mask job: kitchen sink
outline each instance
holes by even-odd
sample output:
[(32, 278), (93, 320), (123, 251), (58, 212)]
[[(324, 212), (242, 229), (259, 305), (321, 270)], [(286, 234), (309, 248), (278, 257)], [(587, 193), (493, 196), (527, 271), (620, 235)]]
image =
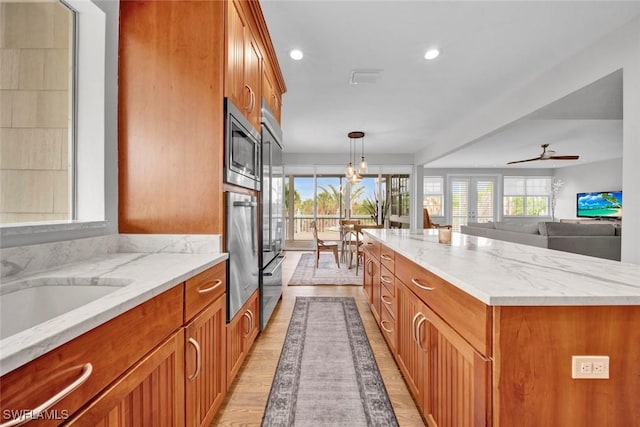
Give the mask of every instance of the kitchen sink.
[(13, 335), (82, 306), (113, 292), (132, 282), (124, 279), (88, 278), (41, 278), (21, 281), (0, 287), (0, 340)]

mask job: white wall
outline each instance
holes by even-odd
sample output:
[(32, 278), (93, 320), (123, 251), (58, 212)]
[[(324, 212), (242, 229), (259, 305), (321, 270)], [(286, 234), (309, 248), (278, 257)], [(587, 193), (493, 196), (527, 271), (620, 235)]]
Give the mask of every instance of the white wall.
[[(556, 218), (563, 219), (563, 218), (572, 219), (576, 218), (576, 193), (580, 192), (605, 191), (618, 191), (622, 189), (622, 167), (623, 163), (622, 159), (613, 159), (604, 161), (569, 167), (555, 169), (554, 178), (561, 179), (563, 184), (558, 193), (556, 208)], [(624, 195), (623, 202), (626, 202)]]
[[(432, 139), (432, 144), (416, 155), (416, 162), (425, 164), (459, 148), (587, 85), (617, 70), (623, 69), (623, 171), (622, 177), (624, 196), (624, 209), (623, 224), (625, 235), (622, 240), (622, 261), (640, 264), (640, 221), (640, 169), (637, 165), (640, 158), (640, 109), (640, 16), (572, 57), (553, 67), (529, 83), (523, 83), (523, 87), (510, 96), (502, 98), (463, 120), (453, 129), (445, 134), (437, 135)], [(624, 238), (627, 236), (636, 236), (636, 238)]]

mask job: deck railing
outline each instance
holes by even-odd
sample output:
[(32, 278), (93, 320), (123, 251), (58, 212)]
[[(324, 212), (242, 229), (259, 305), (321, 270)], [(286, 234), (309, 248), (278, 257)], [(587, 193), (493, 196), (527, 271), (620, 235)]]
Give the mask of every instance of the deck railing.
[[(320, 239), (331, 239), (335, 240), (339, 238), (340, 220), (345, 219), (336, 215), (318, 215), (316, 218), (312, 215), (295, 215), (293, 219), (294, 223), (294, 234), (293, 239), (288, 235), (287, 240), (310, 240), (314, 238), (312, 236), (311, 223), (315, 220), (316, 224)], [(350, 218), (360, 220), (360, 224), (375, 224), (374, 220), (369, 216), (363, 215), (355, 215)], [(287, 217), (287, 230), (291, 230), (289, 226), (291, 219)]]

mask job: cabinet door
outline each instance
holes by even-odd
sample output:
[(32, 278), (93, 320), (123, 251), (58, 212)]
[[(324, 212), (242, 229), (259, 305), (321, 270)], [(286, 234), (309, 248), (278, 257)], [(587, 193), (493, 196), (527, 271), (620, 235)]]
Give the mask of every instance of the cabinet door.
[(380, 275), (381, 265), (379, 260), (372, 258), (371, 268), (372, 272), (372, 305), (371, 305), (373, 314), (378, 323), (380, 323), (381, 317), (381, 286)]
[(424, 377), (427, 382), (422, 404), (424, 415), (431, 425), (441, 427), (475, 427), (491, 425), (489, 417), (490, 375), (491, 364), (442, 319), (426, 307), (423, 313), (426, 320), (419, 324), (417, 334), (420, 339), (427, 342), (421, 345), (429, 349), (426, 358), (426, 371)]
[(281, 95), (271, 75), (270, 66), (264, 59), (263, 61), (263, 69), (262, 92), (262, 96), (266, 101), (274, 116), (279, 123), (280, 121)]
[(246, 115), (249, 120), (257, 130), (260, 130), (261, 112), (262, 82), (262, 57), (258, 45), (248, 27), (245, 28), (244, 71), (244, 83), (247, 90), (247, 100)]
[(226, 317), (225, 308), (225, 298), (224, 293), (191, 322), (186, 327), (185, 341), (186, 377), (185, 381), (186, 397), (186, 426), (205, 426), (209, 424), (223, 400), (226, 390), (226, 376), (225, 363), (226, 351), (225, 322)]
[(372, 295), (373, 265), (372, 267), (373, 259), (370, 253), (365, 250), (364, 253), (364, 260), (363, 287), (363, 291), (370, 305), (371, 305), (372, 301)]
[(115, 383), (107, 389), (94, 401), (70, 420), (68, 426), (99, 426), (104, 427), (137, 426), (154, 426), (163, 427), (184, 426), (184, 335), (181, 329), (137, 364)]
[(404, 376), (405, 380), (421, 411), (424, 409), (425, 394), (425, 385), (429, 381), (425, 376), (429, 373), (425, 370), (426, 352), (429, 336), (423, 332), (428, 329), (421, 328), (421, 334), (418, 335), (418, 324), (426, 311), (426, 306), (405, 286), (398, 281), (396, 288), (396, 341), (397, 347), (396, 360)]
[(244, 76), (245, 46), (245, 35), (246, 21), (240, 5), (234, 1), (225, 2), (227, 9), (227, 23), (226, 21), (227, 50), (225, 84), (225, 94), (242, 112), (247, 106), (247, 100)]
[(259, 331), (259, 304), (258, 291), (255, 291), (249, 299), (227, 326), (226, 336), (227, 342), (227, 361), (226, 374), (227, 387), (231, 384), (237, 373), (242, 365), (247, 353), (254, 341)]

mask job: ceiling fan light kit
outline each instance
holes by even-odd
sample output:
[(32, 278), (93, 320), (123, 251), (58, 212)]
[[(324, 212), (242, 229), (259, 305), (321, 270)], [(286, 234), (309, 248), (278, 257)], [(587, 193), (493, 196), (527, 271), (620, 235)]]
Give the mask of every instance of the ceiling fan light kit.
[(541, 160), (578, 160), (580, 155), (570, 155), (556, 156), (554, 150), (548, 149), (549, 144), (542, 144), (541, 146), (543, 150), (539, 157), (533, 158), (508, 162), (507, 165), (522, 163)]

